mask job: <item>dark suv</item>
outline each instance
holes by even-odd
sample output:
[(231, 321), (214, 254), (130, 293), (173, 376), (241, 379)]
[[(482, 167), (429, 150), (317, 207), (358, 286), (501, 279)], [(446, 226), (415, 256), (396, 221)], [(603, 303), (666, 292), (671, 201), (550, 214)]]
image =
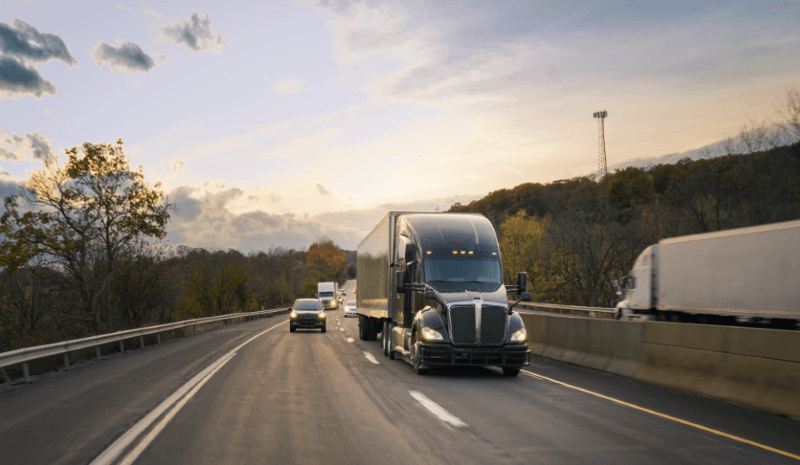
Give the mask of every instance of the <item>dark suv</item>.
[(290, 314), (290, 332), (294, 332), (298, 328), (319, 328), (322, 332), (326, 332), (326, 317), (323, 304), (318, 298), (303, 298), (295, 301)]

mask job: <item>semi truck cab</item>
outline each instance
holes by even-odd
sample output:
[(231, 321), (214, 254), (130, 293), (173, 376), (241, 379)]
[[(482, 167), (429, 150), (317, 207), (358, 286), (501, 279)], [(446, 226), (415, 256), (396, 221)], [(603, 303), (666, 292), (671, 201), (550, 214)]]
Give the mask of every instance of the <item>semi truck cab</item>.
[[(499, 366), (506, 375), (516, 376), (529, 359), (524, 323), (512, 307), (518, 302), (509, 304), (507, 292), (520, 292), (523, 300), (530, 300), (530, 294), (526, 292), (527, 275), (521, 272), (516, 285), (504, 285), (500, 252), (494, 228), (483, 215), (443, 213), (407, 213), (393, 212), (360, 244), (358, 252), (358, 295), (359, 331), (361, 339), (371, 340), (380, 333), (384, 354), (392, 358), (401, 358), (414, 366), (416, 372), (421, 374), (433, 367), (454, 366)], [(380, 258), (381, 243), (385, 243), (387, 257)], [(385, 301), (379, 298), (384, 285), (388, 286)]]

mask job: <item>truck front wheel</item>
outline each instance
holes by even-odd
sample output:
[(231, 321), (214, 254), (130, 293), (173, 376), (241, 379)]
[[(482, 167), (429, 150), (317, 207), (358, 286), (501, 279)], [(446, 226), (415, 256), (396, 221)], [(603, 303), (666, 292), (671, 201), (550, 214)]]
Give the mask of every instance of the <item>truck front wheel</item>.
[(512, 377), (516, 377), (520, 373), (521, 369), (517, 368), (514, 368), (504, 367), (502, 368), (504, 375), (505, 376)]

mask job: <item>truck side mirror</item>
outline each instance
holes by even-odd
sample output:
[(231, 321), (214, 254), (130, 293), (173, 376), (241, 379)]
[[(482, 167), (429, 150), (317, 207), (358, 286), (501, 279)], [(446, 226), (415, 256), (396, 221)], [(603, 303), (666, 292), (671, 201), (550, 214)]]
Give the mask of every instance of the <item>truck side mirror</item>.
[(396, 272), (396, 291), (399, 295), (400, 294), (405, 292), (404, 283), (405, 271), (403, 270), (399, 270), (397, 271)]
[(527, 273), (525, 272), (519, 272), (518, 275), (518, 291), (524, 293), (527, 289)]
[(525, 302), (530, 302), (532, 299), (532, 293), (528, 292), (523, 292), (521, 295), (521, 300)]
[(436, 292), (434, 291), (428, 290), (424, 292), (424, 297), (427, 299), (436, 299)]

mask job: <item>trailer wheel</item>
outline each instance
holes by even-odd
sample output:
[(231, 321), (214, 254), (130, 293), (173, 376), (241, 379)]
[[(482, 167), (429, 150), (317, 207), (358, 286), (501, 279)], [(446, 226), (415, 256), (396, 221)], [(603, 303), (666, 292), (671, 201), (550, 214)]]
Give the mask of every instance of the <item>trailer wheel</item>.
[(504, 367), (502, 368), (504, 376), (510, 377), (514, 377), (518, 376), (521, 370), (522, 369), (516, 368)]
[(359, 338), (362, 340), (368, 340), (368, 320), (362, 315), (358, 315)]

